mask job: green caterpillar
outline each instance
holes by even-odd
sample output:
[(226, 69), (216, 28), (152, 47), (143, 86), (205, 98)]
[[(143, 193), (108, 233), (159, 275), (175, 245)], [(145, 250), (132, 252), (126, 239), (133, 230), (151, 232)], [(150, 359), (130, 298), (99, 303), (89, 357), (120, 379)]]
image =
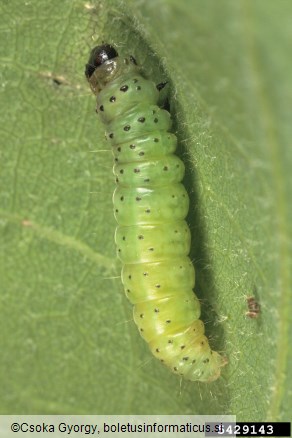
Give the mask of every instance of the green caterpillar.
[(97, 111), (106, 129), (107, 137), (112, 145), (115, 163), (113, 171), (116, 178), (117, 187), (113, 196), (115, 217), (118, 223), (115, 235), (118, 256), (123, 264), (122, 273), (122, 280), (127, 297), (134, 306), (133, 313), (135, 322), (154, 355), (175, 373), (191, 381), (209, 382), (218, 378), (222, 367), (226, 364), (226, 359), (210, 348), (208, 341), (204, 334), (204, 325), (200, 318), (200, 304), (193, 291), (195, 280), (194, 268), (188, 256), (191, 242), (190, 230), (185, 220), (189, 207), (189, 199), (185, 189), (181, 182), (184, 175), (184, 163), (174, 154), (177, 144), (177, 137), (169, 132), (172, 124), (169, 112), (157, 106), (159, 91), (165, 84), (157, 85), (141, 76), (134, 58), (121, 59), (113, 46), (105, 44), (93, 49), (86, 67), (85, 74), (92, 90), (97, 97)]

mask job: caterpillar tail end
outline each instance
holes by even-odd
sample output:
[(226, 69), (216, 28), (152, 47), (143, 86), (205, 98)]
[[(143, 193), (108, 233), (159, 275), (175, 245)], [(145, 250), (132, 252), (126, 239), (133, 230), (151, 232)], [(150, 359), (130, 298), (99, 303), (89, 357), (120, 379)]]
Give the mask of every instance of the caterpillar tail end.
[[(210, 365), (209, 372), (207, 373), (199, 379), (199, 381), (207, 383), (213, 382), (219, 378), (221, 374), (221, 368), (223, 368), (228, 362), (227, 358), (214, 351), (212, 351), (212, 365)], [(198, 380), (197, 378), (193, 380)]]

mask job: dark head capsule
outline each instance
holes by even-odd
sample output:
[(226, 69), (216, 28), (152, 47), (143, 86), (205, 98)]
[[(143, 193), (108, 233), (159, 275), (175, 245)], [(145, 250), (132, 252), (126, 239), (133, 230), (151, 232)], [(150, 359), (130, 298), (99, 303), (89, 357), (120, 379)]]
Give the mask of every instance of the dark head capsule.
[(85, 73), (86, 78), (89, 79), (97, 68), (103, 64), (107, 61), (112, 59), (118, 56), (118, 54), (114, 47), (109, 44), (103, 44), (92, 49), (89, 59), (88, 63), (86, 64)]

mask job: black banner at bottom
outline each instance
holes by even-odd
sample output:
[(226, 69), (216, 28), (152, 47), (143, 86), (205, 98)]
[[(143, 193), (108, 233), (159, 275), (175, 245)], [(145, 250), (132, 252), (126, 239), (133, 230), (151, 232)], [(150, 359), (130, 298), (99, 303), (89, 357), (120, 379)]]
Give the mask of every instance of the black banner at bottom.
[(287, 422), (259, 422), (255, 423), (249, 422), (226, 423), (222, 422), (221, 424), (215, 423), (205, 423), (210, 426), (209, 431), (205, 431), (205, 436), (210, 437), (253, 437), (291, 437), (291, 423)]

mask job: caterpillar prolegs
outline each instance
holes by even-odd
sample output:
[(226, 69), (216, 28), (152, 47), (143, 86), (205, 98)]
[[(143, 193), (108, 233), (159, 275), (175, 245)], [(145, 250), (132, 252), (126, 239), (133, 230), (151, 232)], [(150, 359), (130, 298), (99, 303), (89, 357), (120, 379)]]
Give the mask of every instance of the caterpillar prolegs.
[(184, 175), (184, 163), (174, 154), (178, 140), (173, 133), (169, 132), (172, 124), (169, 112), (157, 106), (159, 91), (164, 84), (157, 85), (141, 76), (134, 58), (121, 59), (113, 46), (105, 44), (93, 49), (86, 67), (85, 74), (94, 93), (97, 97), (97, 111), (105, 127), (107, 137), (112, 145), (115, 163), (113, 169), (117, 185), (113, 198), (115, 217), (118, 224), (115, 235), (118, 256), (123, 264), (122, 273), (122, 280), (127, 297), (134, 306), (133, 313), (135, 322), (154, 355), (175, 373), (191, 381), (209, 382), (218, 378), (222, 367), (226, 364), (226, 359), (210, 348), (208, 341), (204, 334), (204, 325), (200, 318), (200, 304), (193, 291), (195, 280), (195, 270), (188, 256), (191, 242), (189, 228), (185, 220), (189, 207), (189, 199), (185, 189), (181, 182)]

